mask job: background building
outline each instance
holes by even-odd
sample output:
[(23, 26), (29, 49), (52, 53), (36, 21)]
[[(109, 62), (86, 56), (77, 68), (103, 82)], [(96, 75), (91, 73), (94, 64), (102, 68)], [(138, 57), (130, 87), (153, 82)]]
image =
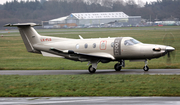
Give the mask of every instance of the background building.
[(141, 21), (141, 16), (129, 16), (123, 12), (98, 12), (94, 13), (72, 13), (68, 16), (63, 17), (51, 20), (49, 20), (49, 24), (51, 25), (55, 25), (57, 27), (58, 24), (58, 28), (67, 27), (114, 27), (131, 26), (136, 26), (140, 25)]
[(45, 0), (41, 0), (40, 1), (42, 4), (47, 1)]

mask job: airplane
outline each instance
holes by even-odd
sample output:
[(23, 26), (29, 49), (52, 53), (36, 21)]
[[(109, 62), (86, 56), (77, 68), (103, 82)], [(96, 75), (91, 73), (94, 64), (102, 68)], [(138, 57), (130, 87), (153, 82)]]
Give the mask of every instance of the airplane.
[(54, 57), (58, 57), (67, 59), (75, 61), (88, 62), (88, 65), (90, 65), (88, 69), (90, 73), (95, 73), (99, 62), (104, 63), (108, 63), (112, 61), (116, 61), (119, 62), (114, 65), (114, 69), (117, 71), (121, 71), (122, 67), (125, 67), (125, 60), (136, 61), (143, 61), (145, 62), (145, 66), (143, 68), (144, 71), (148, 71), (149, 69), (147, 60), (151, 60), (152, 59), (161, 57), (175, 50), (176, 49), (170, 46), (153, 44), (145, 44), (131, 37), (119, 37), (109, 38), (111, 37), (105, 38), (99, 38), (85, 39), (81, 36), (79, 34), (79, 39), (62, 38), (58, 37), (43, 36), (39, 35), (35, 29), (34, 30), (34, 26), (41, 26), (35, 23), (18, 23), (16, 24), (6, 24), (5, 27), (18, 27), (21, 36), (28, 52), (42, 54), (43, 56)]

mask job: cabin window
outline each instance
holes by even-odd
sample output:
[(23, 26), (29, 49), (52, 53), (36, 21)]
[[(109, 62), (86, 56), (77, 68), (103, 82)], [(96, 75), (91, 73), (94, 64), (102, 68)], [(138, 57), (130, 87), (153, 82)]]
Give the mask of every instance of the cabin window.
[(76, 49), (79, 49), (79, 44), (77, 44), (76, 47)]
[(111, 45), (111, 47), (114, 47), (114, 42), (112, 42)]
[(87, 43), (83, 46), (86, 48), (88, 48), (88, 44)]
[(96, 48), (96, 43), (93, 43), (93, 48)]

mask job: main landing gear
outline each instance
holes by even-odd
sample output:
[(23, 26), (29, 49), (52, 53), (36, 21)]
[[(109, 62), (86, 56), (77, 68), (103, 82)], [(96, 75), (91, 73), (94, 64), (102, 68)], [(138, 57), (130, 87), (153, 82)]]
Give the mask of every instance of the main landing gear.
[(92, 65), (90, 65), (88, 69), (90, 73), (95, 73), (96, 72), (96, 68), (92, 67)]
[(100, 62), (97, 60), (93, 60), (95, 61), (90, 61), (88, 64), (88, 65), (91, 64), (93, 65), (90, 65), (88, 69), (90, 73), (95, 73), (97, 68), (97, 64)]
[(125, 63), (124, 60), (121, 60), (121, 62), (120, 60), (118, 64), (117, 62), (114, 66), (114, 69), (117, 71), (121, 71), (122, 67), (125, 67)]

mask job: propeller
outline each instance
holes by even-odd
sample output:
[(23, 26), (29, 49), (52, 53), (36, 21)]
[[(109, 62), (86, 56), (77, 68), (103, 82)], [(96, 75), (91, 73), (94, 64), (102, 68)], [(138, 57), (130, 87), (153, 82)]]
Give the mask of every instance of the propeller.
[(175, 58), (175, 50), (174, 52), (175, 48), (171, 47), (175, 41), (174, 35), (171, 33), (166, 33), (163, 38), (163, 41), (164, 45), (167, 45), (166, 49), (167, 57), (167, 64), (170, 65), (171, 63), (171, 59), (172, 57)]
[(167, 57), (167, 64), (171, 64), (171, 59), (173, 56), (173, 59), (175, 55), (174, 50), (176, 49), (170, 46), (168, 46), (166, 47)]

